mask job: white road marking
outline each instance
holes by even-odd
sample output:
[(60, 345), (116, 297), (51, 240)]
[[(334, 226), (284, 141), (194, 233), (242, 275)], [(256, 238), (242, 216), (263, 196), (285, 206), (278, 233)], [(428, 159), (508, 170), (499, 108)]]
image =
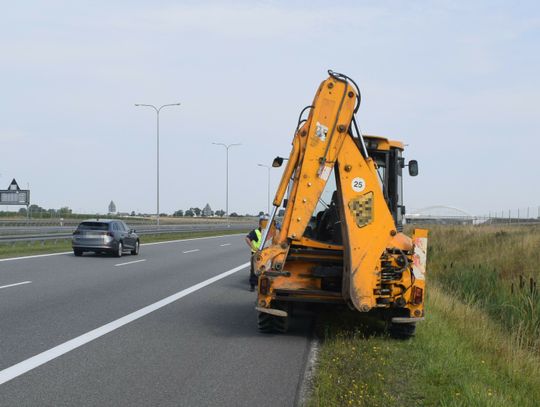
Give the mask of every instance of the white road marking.
[[(147, 246), (163, 244), (180, 242), (198, 240), (219, 238), (233, 236), (243, 235), (243, 233), (239, 233), (237, 234), (233, 234), (205, 237), (186, 239), (181, 239), (166, 241), (157, 242), (149, 243), (144, 243), (140, 246)], [(36, 255), (24, 256), (9, 258), (0, 259), (0, 262), (13, 261), (27, 259), (39, 258), (46, 257), (64, 255), (72, 254), (72, 251), (68, 251), (64, 252)]]
[(201, 250), (199, 249), (192, 249), (194, 250), (183, 251), (184, 254), (195, 252), (197, 252)]
[(24, 281), (22, 282), (17, 283), (1, 286), (0, 285), (0, 289), (12, 287), (27, 284), (32, 283), (32, 281)]
[(140, 260), (132, 261), (124, 263), (116, 264), (115, 263), (115, 267), (127, 265), (143, 262), (147, 261), (145, 260), (147, 259), (142, 259)]
[(306, 405), (314, 388), (314, 377), (316, 370), (316, 366), (319, 354), (320, 346), (320, 342), (317, 338), (313, 338), (310, 342), (307, 360), (302, 380), (298, 394), (299, 394), (299, 399), (302, 404), (298, 405)]
[(230, 243), (224, 243), (226, 244), (221, 244), (220, 247), (229, 246), (232, 244)]
[(63, 252), (46, 254), (39, 255), (23, 256), (19, 257), (9, 258), (0, 259), (0, 262), (12, 261), (17, 260), (30, 259), (35, 258), (48, 257), (53, 256), (64, 255), (74, 253), (71, 251), (67, 252)]
[(145, 307), (141, 309), (95, 329), (70, 340), (5, 369), (0, 372), (0, 385), (5, 383), (27, 372), (67, 353), (115, 330), (127, 324), (143, 317), (180, 299), (209, 285), (248, 267), (250, 263), (245, 263), (239, 266), (208, 279)]

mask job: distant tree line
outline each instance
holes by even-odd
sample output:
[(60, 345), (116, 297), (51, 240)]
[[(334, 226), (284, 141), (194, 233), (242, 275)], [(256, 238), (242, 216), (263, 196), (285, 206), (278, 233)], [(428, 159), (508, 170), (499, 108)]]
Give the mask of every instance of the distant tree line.
[[(62, 217), (66, 217), (72, 215), (73, 211), (68, 207), (62, 207), (59, 209), (47, 209), (35, 204), (33, 204), (28, 207), (29, 216), (35, 218), (43, 218)], [(19, 208), (18, 214), (23, 216), (27, 216), (27, 208)]]
[(225, 215), (225, 211), (221, 210), (213, 211), (208, 203), (206, 204), (202, 210), (198, 207), (190, 207), (189, 209), (183, 210), (181, 209), (174, 212), (173, 215), (175, 217), (211, 217), (215, 216), (222, 217)]
[[(35, 204), (31, 204), (28, 209), (30, 218), (40, 218), (44, 219), (51, 218), (68, 218), (93, 217), (98, 215), (90, 213), (76, 213), (70, 208), (66, 206), (58, 209), (51, 208), (47, 209)], [(175, 211), (172, 215), (174, 217), (225, 217), (225, 211), (221, 209), (213, 211), (208, 203), (202, 209), (199, 207), (191, 207), (185, 210), (180, 209)], [(19, 217), (27, 217), (27, 211), (26, 207), (21, 207), (17, 212), (7, 211), (0, 211), (0, 217), (13, 217), (15, 214)], [(112, 217), (121, 216), (135, 216), (146, 217), (153, 216), (153, 214), (143, 213), (138, 213), (133, 211), (114, 215)], [(236, 212), (229, 213), (229, 217), (250, 217), (255, 216), (250, 214), (241, 215)], [(161, 212), (160, 216), (165, 217), (171, 216), (171, 214)], [(265, 213), (260, 211), (258, 217)]]
[[(198, 207), (191, 207), (185, 210), (180, 209), (174, 212), (172, 216), (175, 217), (222, 217), (226, 215), (225, 211), (221, 209), (214, 211), (211, 208), (209, 204), (206, 204), (202, 210)], [(233, 212), (228, 215), (231, 217), (251, 217), (254, 215), (249, 214), (241, 215), (236, 212)], [(261, 211), (260, 214), (264, 214)]]

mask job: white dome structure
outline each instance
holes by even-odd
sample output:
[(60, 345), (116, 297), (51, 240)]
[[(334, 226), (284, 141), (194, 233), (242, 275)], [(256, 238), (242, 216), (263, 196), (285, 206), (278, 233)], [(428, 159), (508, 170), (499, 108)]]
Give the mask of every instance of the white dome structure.
[(412, 211), (413, 212), (405, 214), (406, 223), (412, 223), (416, 224), (425, 223), (452, 224), (471, 224), (475, 223), (476, 217), (464, 210), (455, 207), (443, 205), (435, 205)]

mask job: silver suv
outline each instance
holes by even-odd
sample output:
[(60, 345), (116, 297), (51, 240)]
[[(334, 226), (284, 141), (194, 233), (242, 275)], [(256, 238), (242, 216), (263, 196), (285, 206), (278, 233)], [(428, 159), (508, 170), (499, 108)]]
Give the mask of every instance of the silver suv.
[(111, 253), (120, 258), (124, 252), (129, 249), (132, 255), (139, 255), (140, 243), (139, 236), (122, 221), (104, 219), (106, 220), (90, 220), (84, 221), (78, 225), (77, 229), (73, 232), (72, 245), (73, 251), (75, 256), (82, 256), (85, 251), (100, 253)]

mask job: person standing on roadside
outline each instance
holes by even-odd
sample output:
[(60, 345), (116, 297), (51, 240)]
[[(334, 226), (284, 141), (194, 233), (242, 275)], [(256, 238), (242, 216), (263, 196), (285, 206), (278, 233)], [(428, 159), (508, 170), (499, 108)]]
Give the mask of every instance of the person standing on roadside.
[(264, 227), (267, 220), (263, 218), (259, 218), (259, 224), (257, 228), (249, 232), (245, 239), (246, 243), (250, 248), (251, 252), (250, 271), (249, 281), (250, 287), (250, 291), (254, 291), (258, 283), (258, 277), (255, 275), (254, 264), (255, 253), (257, 252), (261, 244), (262, 238), (262, 230)]

